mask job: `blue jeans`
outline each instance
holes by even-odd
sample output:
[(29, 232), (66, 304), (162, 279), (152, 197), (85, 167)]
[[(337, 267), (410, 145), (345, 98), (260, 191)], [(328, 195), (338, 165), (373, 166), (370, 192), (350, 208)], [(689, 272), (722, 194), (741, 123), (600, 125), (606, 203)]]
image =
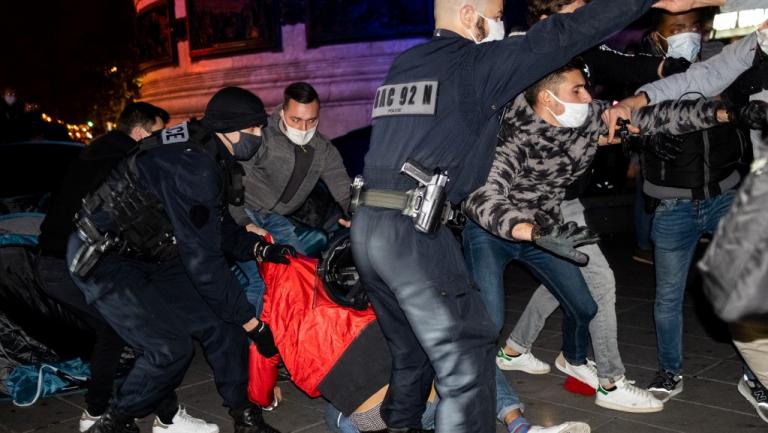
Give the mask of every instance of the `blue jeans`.
[(505, 302), (503, 277), (506, 266), (513, 260), (517, 260), (525, 264), (531, 271), (553, 294), (564, 310), (563, 331), (563, 355), (573, 365), (585, 365), (589, 343), (589, 325), (598, 308), (590, 293), (579, 267), (568, 261), (557, 257), (527, 242), (513, 242), (498, 237), (486, 231), (473, 222), (469, 222), (463, 233), (464, 254), (470, 271), (480, 288), (481, 296), (496, 327), (496, 333), (500, 333), (504, 320)]
[[(285, 217), (279, 214), (263, 212), (257, 212), (246, 208), (246, 212), (253, 223), (269, 232), (275, 243), (288, 244), (294, 247), (298, 253), (302, 253), (302, 246), (296, 234), (294, 225)], [(262, 309), (263, 303), (262, 299), (266, 289), (263, 281), (259, 273), (257, 263), (253, 260), (245, 262), (237, 262), (232, 270), (244, 289), (247, 299), (254, 307), (256, 317), (260, 316)]]
[(654, 247), (651, 242), (651, 225), (652, 215), (645, 211), (645, 200), (643, 196), (643, 185), (644, 179), (642, 175), (642, 169), (636, 174), (635, 181), (634, 218), (635, 228), (636, 248), (643, 250), (650, 250)]
[(699, 239), (704, 233), (714, 233), (720, 220), (729, 210), (735, 196), (735, 190), (730, 190), (716, 197), (702, 200), (678, 199), (663, 200), (655, 212), (652, 224), (652, 238), (654, 245), (656, 276), (656, 296), (654, 310), (657, 340), (657, 356), (660, 369), (669, 373), (678, 374), (682, 372), (682, 307), (688, 271)]

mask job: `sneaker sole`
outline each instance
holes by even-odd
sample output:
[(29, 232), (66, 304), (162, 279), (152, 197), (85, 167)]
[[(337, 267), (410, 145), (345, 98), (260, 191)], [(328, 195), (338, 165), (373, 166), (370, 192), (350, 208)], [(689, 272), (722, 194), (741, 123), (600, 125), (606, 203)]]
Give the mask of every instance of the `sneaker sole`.
[(642, 407), (626, 406), (601, 400), (596, 400), (595, 404), (601, 407), (613, 410), (631, 413), (654, 413), (662, 411), (664, 408), (663, 404), (659, 407)]
[[(681, 387), (676, 389), (672, 391), (660, 390), (656, 390), (648, 389), (648, 391), (656, 397), (656, 398), (664, 403), (668, 402), (671, 398), (680, 394), (683, 391), (682, 384)], [(659, 398), (658, 394), (665, 393), (664, 398)]]
[[(166, 433), (167, 429), (171, 427), (170, 426), (166, 427), (163, 427), (153, 426), (152, 431), (152, 433)], [(208, 433), (220, 433), (220, 431), (221, 430), (217, 429), (210, 432)]]
[(564, 427), (557, 431), (557, 433), (591, 433), (591, 429), (589, 425), (585, 423), (581, 422), (567, 422)]
[(503, 361), (496, 357), (496, 364), (499, 369), (506, 371), (519, 371), (534, 375), (541, 375), (549, 373), (551, 369), (548, 365), (546, 369), (538, 370), (524, 369), (520, 368), (507, 366), (503, 364)]
[[(754, 402), (753, 397), (745, 382), (740, 381), (737, 387), (739, 392), (754, 408), (759, 417), (764, 421), (768, 423), (768, 417), (764, 416), (758, 409), (758, 406), (756, 402)], [(748, 389), (744, 389), (745, 386)], [(744, 387), (741, 385), (744, 384)]]

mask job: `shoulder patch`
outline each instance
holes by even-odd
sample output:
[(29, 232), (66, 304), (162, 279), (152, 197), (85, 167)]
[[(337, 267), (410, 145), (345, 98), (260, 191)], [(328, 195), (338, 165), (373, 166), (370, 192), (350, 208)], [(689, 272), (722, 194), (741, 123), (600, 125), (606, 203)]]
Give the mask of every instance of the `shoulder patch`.
[(419, 81), (392, 85), (385, 85), (378, 88), (373, 106), (372, 118), (388, 116), (415, 115), (423, 115), (434, 116), (436, 111), (439, 81)]
[(180, 143), (189, 141), (189, 135), (188, 124), (189, 123), (185, 122), (180, 124), (163, 130), (160, 135), (161, 135), (162, 143), (165, 144), (169, 144)]

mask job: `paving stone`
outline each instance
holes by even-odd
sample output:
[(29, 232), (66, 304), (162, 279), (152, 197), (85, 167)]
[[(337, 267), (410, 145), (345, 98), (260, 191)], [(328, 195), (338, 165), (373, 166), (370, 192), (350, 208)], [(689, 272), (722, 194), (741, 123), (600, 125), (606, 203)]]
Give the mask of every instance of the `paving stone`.
[(723, 360), (711, 365), (707, 368), (696, 370), (688, 368), (687, 369), (692, 375), (699, 378), (722, 382), (730, 384), (736, 385), (743, 374), (743, 362), (739, 359), (734, 359), (732, 360)]
[[(632, 414), (604, 409), (594, 405), (594, 398), (570, 394), (561, 387), (566, 377), (553, 367), (549, 374), (536, 376), (518, 372), (505, 372), (506, 377), (526, 405), (526, 415), (532, 422), (547, 425), (573, 420), (588, 422), (595, 433), (657, 433), (664, 432), (711, 433), (732, 432), (747, 433), (768, 432), (768, 427), (735, 389), (741, 371), (741, 363), (729, 340), (726, 327), (712, 318), (707, 306), (702, 304), (700, 282), (694, 273), (690, 279), (683, 311), (684, 343), (685, 391), (667, 404), (664, 411), (656, 414)], [(653, 268), (631, 260), (628, 246), (634, 244), (629, 234), (607, 235), (601, 245), (615, 271), (617, 282), (617, 310), (619, 318), (619, 347), (629, 377), (643, 387), (653, 379), (656, 368), (656, 347), (652, 310), (654, 287)], [(44, 399), (32, 408), (15, 408), (8, 401), (0, 402), (0, 433), (66, 433), (76, 431), (77, 421), (84, 405), (84, 398), (82, 392)], [(222, 433), (232, 433), (232, 423), (215, 388), (210, 368), (198, 348), (196, 355), (178, 393), (180, 400), (193, 415), (218, 424)], [(323, 418), (325, 400), (311, 399), (290, 383), (282, 383), (284, 401), (276, 411), (265, 415), (267, 421), (283, 432), (329, 433)], [(514, 264), (508, 268), (505, 278), (507, 288), (505, 325), (500, 335), (501, 344), (518, 319), (538, 283), (527, 271)], [(562, 313), (558, 310), (550, 317), (533, 349), (535, 356), (552, 364), (560, 349)], [(140, 420), (141, 431), (150, 433), (153, 416)], [(506, 432), (502, 425), (497, 424), (497, 433)]]

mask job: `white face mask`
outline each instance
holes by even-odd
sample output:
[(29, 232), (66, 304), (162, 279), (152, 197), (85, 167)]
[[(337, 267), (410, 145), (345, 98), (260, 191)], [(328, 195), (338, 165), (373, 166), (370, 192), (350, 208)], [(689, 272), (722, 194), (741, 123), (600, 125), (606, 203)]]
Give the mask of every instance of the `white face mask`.
[(289, 126), (285, 120), (284, 115), (282, 111), (281, 116), (280, 129), (288, 138), (292, 142), (297, 145), (305, 145), (311, 141), (315, 134), (317, 129), (317, 124), (316, 126), (305, 131), (300, 130)]
[(757, 32), (757, 37), (758, 43), (760, 47), (764, 53), (768, 54), (768, 29), (764, 29)]
[(12, 95), (6, 95), (5, 94), (4, 99), (7, 105), (13, 105), (16, 101), (16, 97)]
[(693, 63), (697, 58), (701, 50), (702, 40), (701, 34), (694, 32), (687, 32), (673, 35), (666, 39), (668, 46), (666, 57), (679, 58), (683, 58)]
[(483, 18), (488, 25), (489, 32), (486, 37), (479, 41), (475, 38), (474, 31), (470, 30), (470, 34), (474, 43), (479, 44), (494, 41), (499, 41), (504, 39), (505, 35), (505, 31), (504, 22), (501, 20), (494, 20), (484, 16), (484, 15), (478, 13), (479, 16)]
[(585, 122), (589, 114), (589, 103), (571, 103), (562, 101), (552, 92), (548, 90), (546, 91), (558, 102), (564, 106), (565, 110), (563, 114), (559, 115), (555, 114), (549, 107), (545, 107), (555, 118), (562, 127), (575, 128), (582, 126)]

